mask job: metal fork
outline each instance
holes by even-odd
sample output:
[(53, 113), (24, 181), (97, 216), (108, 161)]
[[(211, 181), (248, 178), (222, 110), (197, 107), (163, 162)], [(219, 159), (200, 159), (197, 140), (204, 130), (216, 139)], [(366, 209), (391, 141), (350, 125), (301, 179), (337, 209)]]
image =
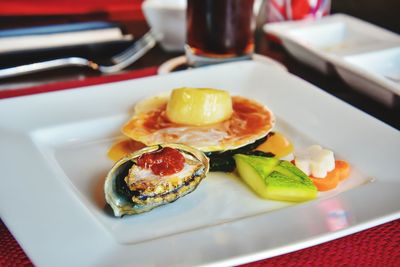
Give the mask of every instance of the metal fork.
[(5, 78), (32, 73), (64, 67), (76, 66), (83, 67), (88, 67), (94, 70), (100, 71), (102, 73), (114, 73), (122, 70), (130, 65), (143, 56), (147, 52), (156, 45), (158, 36), (152, 31), (149, 31), (142, 37), (124, 51), (116, 55), (111, 58), (112, 65), (106, 66), (84, 58), (78, 57), (73, 57), (63, 58), (23, 65), (4, 69), (0, 69), (0, 79)]

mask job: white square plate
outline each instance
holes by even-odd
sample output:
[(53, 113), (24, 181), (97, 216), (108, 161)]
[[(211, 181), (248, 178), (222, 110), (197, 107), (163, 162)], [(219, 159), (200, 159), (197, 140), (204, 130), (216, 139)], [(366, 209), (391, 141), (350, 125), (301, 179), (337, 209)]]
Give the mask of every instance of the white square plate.
[[(275, 67), (256, 62), (249, 61), (219, 65), (153, 77), (38, 95), (0, 100), (0, 152), (1, 162), (0, 212), (2, 219), (35, 264), (41, 266), (180, 266), (206, 265), (221, 266), (235, 265), (281, 254), (344, 236), (400, 217), (400, 168), (396, 161), (400, 158), (400, 132), (327, 94), (306, 82)], [(211, 173), (193, 193), (173, 203), (141, 215), (115, 218), (106, 213), (102, 188), (104, 177), (113, 163), (106, 158), (107, 149), (120, 136), (119, 128), (129, 117), (135, 103), (140, 99), (181, 86), (212, 87), (228, 90), (232, 93), (253, 98), (269, 106), (277, 116), (277, 128), (292, 140), (296, 147), (317, 143), (330, 148), (340, 157), (350, 162), (352, 166), (351, 176), (336, 189), (319, 195), (316, 200), (297, 205), (260, 199), (245, 186), (236, 176), (219, 173)]]
[[(315, 68), (325, 74), (332, 74), (336, 70), (339, 75), (351, 86), (363, 92), (390, 107), (397, 106), (397, 100), (400, 96), (400, 84), (381, 77), (378, 68), (384, 68), (389, 64), (385, 59), (390, 58), (393, 62), (395, 57), (389, 57), (389, 51), (397, 51), (400, 46), (400, 36), (396, 34), (374, 25), (350, 16), (342, 14), (336, 14), (316, 20), (292, 21), (276, 23), (272, 23), (264, 25), (264, 32), (274, 35), (281, 39), (283, 46), (297, 59)], [(379, 66), (367, 69), (350, 58), (357, 57), (371, 58), (372, 53), (375, 60), (369, 61), (369, 65)], [(392, 65), (392, 71), (399, 71), (398, 62)]]

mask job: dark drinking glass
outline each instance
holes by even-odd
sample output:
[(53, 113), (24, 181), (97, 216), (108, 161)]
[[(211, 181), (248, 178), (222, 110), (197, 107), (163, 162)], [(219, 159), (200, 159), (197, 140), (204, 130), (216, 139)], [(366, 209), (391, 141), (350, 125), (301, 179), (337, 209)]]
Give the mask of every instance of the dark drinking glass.
[(253, 6), (254, 0), (187, 0), (187, 35), (186, 52), (188, 59), (190, 65), (199, 65), (216, 63), (245, 58), (252, 56), (254, 48), (253, 34), (255, 25), (255, 20), (253, 10)]

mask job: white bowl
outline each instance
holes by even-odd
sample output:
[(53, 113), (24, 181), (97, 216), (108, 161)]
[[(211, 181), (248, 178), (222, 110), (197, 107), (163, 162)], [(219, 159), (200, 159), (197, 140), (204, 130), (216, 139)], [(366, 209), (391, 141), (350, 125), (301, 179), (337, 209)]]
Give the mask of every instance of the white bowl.
[(155, 31), (156, 34), (160, 35), (160, 44), (163, 49), (167, 51), (183, 51), (186, 37), (186, 0), (147, 0), (141, 5), (146, 19), (151, 28)]

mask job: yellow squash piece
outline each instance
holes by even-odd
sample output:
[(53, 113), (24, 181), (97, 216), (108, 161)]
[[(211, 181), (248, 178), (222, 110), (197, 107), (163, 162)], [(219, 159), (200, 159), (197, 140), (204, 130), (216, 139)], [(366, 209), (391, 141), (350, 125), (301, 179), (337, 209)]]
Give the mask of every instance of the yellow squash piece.
[(263, 157), (237, 154), (232, 157), (234, 157), (239, 175), (248, 186), (262, 198), (282, 201), (299, 202), (310, 200), (317, 197), (317, 189), (309, 177), (291, 163), (287, 161), (280, 160), (274, 157)]

